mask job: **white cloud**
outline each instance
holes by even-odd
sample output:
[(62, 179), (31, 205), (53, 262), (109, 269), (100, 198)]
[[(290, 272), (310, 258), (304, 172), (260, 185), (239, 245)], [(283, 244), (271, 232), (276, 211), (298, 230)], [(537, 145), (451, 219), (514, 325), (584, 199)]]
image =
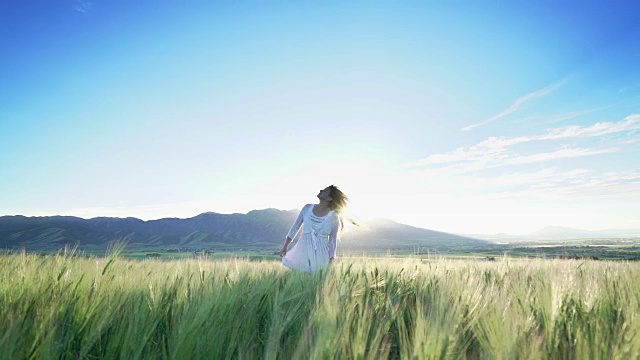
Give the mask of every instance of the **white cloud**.
[[(601, 122), (588, 126), (575, 125), (548, 129), (543, 135), (525, 136), (511, 138), (505, 137), (490, 137), (473, 146), (467, 147), (461, 147), (449, 152), (438, 154), (432, 154), (423, 159), (403, 164), (401, 168), (407, 168), (431, 165), (475, 162), (484, 164), (488, 166), (497, 166), (528, 163), (571, 157), (594, 155), (618, 151), (616, 148), (602, 149), (587, 149), (569, 148), (550, 152), (528, 155), (519, 155), (508, 152), (508, 148), (515, 145), (534, 141), (555, 140), (574, 138), (585, 138), (602, 136), (622, 132), (627, 132), (634, 135), (640, 128), (640, 114), (633, 114), (620, 121), (608, 122)], [(472, 166), (472, 170), (483, 166)], [(621, 144), (634, 143), (628, 141)]]
[[(440, 169), (445, 170), (449, 170), (454, 173), (459, 173), (501, 166), (511, 165), (515, 165), (553, 160), (557, 159), (595, 155), (620, 151), (616, 148), (598, 149), (592, 149), (569, 147), (565, 147), (555, 151), (531, 154), (527, 155), (519, 155), (508, 151), (507, 146), (500, 145), (500, 140), (497, 140), (492, 146), (487, 144), (479, 145), (468, 148), (461, 147), (451, 152), (443, 154), (434, 154), (424, 159), (404, 164), (399, 168), (412, 168), (431, 165), (454, 164)], [(508, 144), (507, 141), (502, 144)]]
[(533, 138), (525, 137), (512, 138), (498, 137), (491, 137), (471, 147), (461, 147), (449, 152), (441, 154), (434, 154), (430, 155), (426, 158), (404, 164), (400, 167), (407, 168), (436, 164), (442, 164), (469, 161), (493, 161), (509, 157), (506, 153), (506, 148), (513, 145), (530, 141)]
[(513, 104), (496, 115), (478, 123), (467, 126), (461, 129), (464, 131), (468, 131), (481, 126), (486, 125), (511, 114), (515, 112), (523, 105), (531, 101), (545, 96), (555, 91), (564, 84), (565, 80), (561, 80), (545, 88), (536, 91), (526, 95), (516, 100)]
[(612, 198), (631, 199), (640, 197), (640, 172), (635, 171), (610, 172), (595, 174), (591, 172), (576, 176), (558, 179), (553, 179), (553, 181), (541, 181), (535, 184), (530, 184), (526, 187), (508, 191), (494, 192), (491, 197), (499, 199), (542, 200), (540, 199), (555, 200), (571, 200), (601, 198)]
[(533, 140), (533, 138), (529, 137), (518, 137), (514, 138), (496, 137), (491, 137), (476, 145), (477, 147), (486, 148), (499, 149), (518, 144), (526, 142)]
[(92, 9), (93, 5), (94, 4), (90, 1), (86, 0), (75, 0), (75, 4), (74, 6), (75, 10), (82, 13), (86, 13), (90, 11)]
[(606, 109), (610, 108), (614, 105), (608, 105), (600, 107), (584, 110), (553, 114), (540, 115), (530, 116), (512, 121), (515, 123), (535, 123), (536, 125), (540, 125), (556, 123), (564, 121), (581, 116), (594, 113)]
[(547, 134), (537, 138), (541, 140), (552, 139), (574, 138), (577, 137), (593, 137), (605, 135), (624, 131), (628, 131), (640, 129), (640, 114), (636, 114), (626, 117), (624, 120), (616, 122), (601, 122), (588, 126), (580, 126), (576, 125), (547, 130)]
[(540, 162), (555, 160), (557, 159), (570, 158), (595, 155), (620, 151), (616, 148), (602, 149), (568, 148), (564, 148), (559, 150), (551, 152), (539, 153), (529, 155), (513, 157), (506, 160), (498, 165), (515, 165)]

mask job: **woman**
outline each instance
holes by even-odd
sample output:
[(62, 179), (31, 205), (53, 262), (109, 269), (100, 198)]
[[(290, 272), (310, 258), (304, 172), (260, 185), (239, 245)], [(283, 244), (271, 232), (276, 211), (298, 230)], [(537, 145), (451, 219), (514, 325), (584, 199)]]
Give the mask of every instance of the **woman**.
[[(318, 204), (308, 204), (303, 207), (288, 234), (285, 242), (280, 252), (283, 264), (290, 269), (311, 273), (327, 268), (336, 256), (337, 242), (342, 225), (341, 213), (349, 198), (333, 184), (321, 190), (317, 196), (319, 200)], [(286, 249), (298, 232), (301, 226), (303, 227), (302, 233), (299, 240), (290, 251)]]

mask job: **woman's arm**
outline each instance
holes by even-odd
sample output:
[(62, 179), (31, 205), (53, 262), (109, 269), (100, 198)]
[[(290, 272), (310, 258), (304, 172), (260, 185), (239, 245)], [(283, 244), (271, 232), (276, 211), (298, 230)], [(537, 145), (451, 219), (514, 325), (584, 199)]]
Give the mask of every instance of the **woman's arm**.
[(308, 205), (305, 205), (299, 213), (297, 218), (291, 228), (286, 237), (285, 242), (280, 252), (281, 257), (286, 255), (288, 246), (292, 241), (295, 237), (303, 223), (304, 213), (305, 210)]

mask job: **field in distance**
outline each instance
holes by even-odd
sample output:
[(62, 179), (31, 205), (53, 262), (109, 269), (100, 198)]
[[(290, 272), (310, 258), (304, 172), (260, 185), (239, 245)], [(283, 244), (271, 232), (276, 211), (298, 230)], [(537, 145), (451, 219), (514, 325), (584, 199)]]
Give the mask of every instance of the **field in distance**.
[[(455, 258), (498, 259), (505, 256), (512, 258), (527, 258), (552, 259), (556, 258), (575, 259), (619, 260), (640, 261), (640, 238), (589, 238), (587, 239), (555, 240), (520, 240), (513, 242), (488, 243), (484, 245), (468, 246), (440, 246), (436, 248), (424, 247), (393, 247), (393, 243), (387, 243), (387, 247), (364, 249), (353, 248), (343, 241), (338, 245), (338, 256), (359, 257), (405, 257), (422, 259), (441, 258)], [(157, 246), (125, 243), (121, 257), (137, 259), (176, 259), (205, 257), (209, 259), (244, 258), (251, 260), (278, 260), (279, 246), (242, 246), (218, 248), (214, 247), (172, 246)], [(108, 255), (111, 247), (102, 245), (83, 245), (76, 248), (69, 243), (65, 249), (58, 246), (41, 247), (37, 250), (27, 250), (27, 252), (41, 254), (55, 254), (59, 252), (71, 252), (90, 257), (102, 257)], [(4, 249), (4, 252), (15, 253), (22, 252), (21, 248)], [(118, 243), (112, 241), (111, 246)]]
[(639, 358), (640, 350), (640, 262), (575, 260), (530, 260), (504, 257), (497, 262), (409, 258), (340, 258), (327, 273), (310, 275), (290, 272), (276, 261), (251, 261), (240, 259), (214, 259), (136, 260), (117, 257), (117, 251), (106, 257), (89, 258), (63, 254), (42, 256), (25, 253), (0, 255), (0, 323), (4, 324), (0, 338), (0, 353), (7, 358), (261, 358), (540, 358)]

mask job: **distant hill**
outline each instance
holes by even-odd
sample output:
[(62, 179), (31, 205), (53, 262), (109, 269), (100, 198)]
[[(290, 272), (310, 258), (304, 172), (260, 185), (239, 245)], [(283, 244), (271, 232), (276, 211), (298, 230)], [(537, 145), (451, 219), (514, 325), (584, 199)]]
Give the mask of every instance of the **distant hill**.
[(556, 226), (549, 226), (530, 234), (530, 237), (541, 239), (567, 239), (590, 238), (612, 238), (635, 237), (640, 237), (640, 229), (619, 229), (601, 230), (593, 231), (578, 229)]
[(640, 237), (640, 229), (618, 229), (600, 230), (594, 231), (556, 226), (549, 226), (526, 235), (492, 234), (493, 235), (479, 234), (459, 234), (463, 236), (499, 242), (504, 241), (509, 242), (516, 241), (539, 240), (561, 240), (584, 239), (607, 238), (633, 238)]
[[(106, 248), (113, 240), (125, 240), (133, 246), (155, 247), (162, 248), (217, 249), (277, 249), (282, 245), (285, 236), (297, 216), (298, 210), (283, 211), (276, 209), (252, 210), (246, 214), (222, 214), (211, 212), (203, 213), (191, 218), (168, 218), (146, 221), (135, 218), (120, 218), (102, 217), (87, 219), (69, 216), (28, 217), (22, 216), (0, 216), (0, 248), (23, 248), (34, 251), (55, 249), (79, 243), (81, 247)], [(428, 248), (440, 251), (446, 251), (450, 249), (471, 248), (491, 246), (487, 241), (404, 225), (387, 219), (376, 219), (360, 227), (346, 226), (339, 247), (343, 251), (377, 251), (419, 248)]]

